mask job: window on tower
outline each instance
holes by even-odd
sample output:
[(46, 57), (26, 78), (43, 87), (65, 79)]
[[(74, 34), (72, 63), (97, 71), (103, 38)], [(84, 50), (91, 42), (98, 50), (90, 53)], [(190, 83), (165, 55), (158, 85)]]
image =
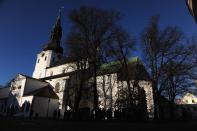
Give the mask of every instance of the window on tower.
[(47, 56), (45, 56), (45, 62), (47, 60)]
[(45, 54), (43, 52), (41, 56), (44, 57)]
[(40, 59), (39, 60), (38, 58), (37, 63), (39, 63)]

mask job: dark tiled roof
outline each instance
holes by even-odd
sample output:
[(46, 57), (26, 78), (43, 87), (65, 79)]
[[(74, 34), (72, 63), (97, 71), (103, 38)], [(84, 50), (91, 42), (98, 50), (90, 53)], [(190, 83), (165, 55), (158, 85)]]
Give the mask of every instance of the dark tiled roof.
[[(150, 78), (149, 74), (148, 73), (143, 65), (143, 64), (138, 57), (134, 57), (130, 59), (129, 59), (128, 63), (129, 69), (130, 79), (136, 79), (145, 80), (149, 80)], [(121, 78), (119, 76), (119, 79), (123, 79), (121, 80), (125, 79), (123, 77), (124, 77), (123, 75), (125, 74), (122, 68), (121, 69), (121, 65), (120, 62), (116, 61), (112, 61), (114, 62), (107, 63), (102, 65), (98, 71), (98, 75), (102, 75), (116, 73), (121, 73), (122, 75), (122, 77)]]
[(4, 88), (0, 88), (0, 99), (2, 100), (3, 99), (7, 99), (9, 95), (10, 91), (10, 88), (8, 87), (2, 87)]
[(43, 81), (45, 80), (34, 78), (23, 74), (19, 74), (21, 75), (29, 79), (30, 79), (42, 82), (48, 83), (49, 82)]
[(23, 95), (26, 96), (32, 95), (35, 96), (46, 97), (50, 98), (59, 99), (59, 98), (53, 90), (51, 86), (49, 85), (38, 89), (31, 92), (29, 92)]

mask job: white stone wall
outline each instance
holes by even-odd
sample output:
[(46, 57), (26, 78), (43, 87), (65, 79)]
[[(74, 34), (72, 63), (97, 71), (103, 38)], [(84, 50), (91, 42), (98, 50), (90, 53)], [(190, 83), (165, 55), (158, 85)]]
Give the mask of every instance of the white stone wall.
[(64, 104), (64, 93), (66, 86), (67, 79), (70, 77), (69, 76), (63, 77), (55, 79), (47, 80), (47, 82), (51, 84), (53, 87), (54, 91), (56, 91), (55, 87), (57, 86), (55, 85), (59, 83), (60, 87), (60, 88), (59, 92), (56, 92), (57, 96), (58, 94), (59, 100), (59, 109), (61, 110), (60, 114), (61, 112), (61, 117), (65, 116), (64, 115), (64, 109), (65, 111), (64, 107), (63, 102)]
[(145, 90), (147, 105), (147, 112), (149, 113), (149, 117), (152, 118), (154, 117), (154, 107), (153, 94), (152, 85), (150, 81), (140, 81), (139, 84), (139, 86), (143, 88)]
[(58, 65), (60, 66), (51, 67), (46, 69), (46, 77), (57, 75), (65, 73), (71, 72), (76, 70), (76, 65), (73, 63), (67, 63), (69, 64)]
[(41, 78), (46, 77), (46, 68), (52, 66), (50, 65), (57, 61), (62, 57), (62, 54), (58, 53), (55, 53), (55, 52), (51, 50), (46, 50), (48, 51), (43, 51), (37, 55), (37, 58), (35, 68), (32, 76), (35, 78), (39, 78), (37, 79)]
[[(99, 96), (99, 101), (101, 102), (100, 105), (101, 108), (107, 108), (114, 107), (117, 97), (117, 93), (118, 87), (117, 89), (118, 83), (117, 78), (117, 74), (107, 74), (109, 75), (98, 76), (97, 79), (97, 88)], [(105, 98), (104, 92), (106, 93), (106, 97)], [(106, 99), (106, 103), (105, 101)]]
[[(106, 108), (114, 107), (116, 101), (118, 97), (118, 91), (119, 87), (126, 88), (127, 88), (127, 85), (125, 81), (122, 82), (117, 80), (117, 74), (115, 73), (113, 74), (111, 74), (100, 76), (97, 77), (97, 85), (99, 96), (99, 100), (101, 103), (100, 107), (104, 108), (105, 103), (104, 100), (105, 100), (103, 91), (103, 86), (104, 86), (107, 97), (108, 95), (107, 99)], [(144, 89), (146, 97), (147, 105), (147, 111), (150, 117), (152, 118), (154, 113), (153, 94), (152, 89), (151, 82), (147, 81), (140, 81), (139, 84), (140, 87)], [(132, 80), (131, 82), (131, 88), (132, 86)], [(112, 100), (111, 102), (111, 97), (112, 96)], [(112, 91), (112, 95), (111, 95), (111, 91)]]

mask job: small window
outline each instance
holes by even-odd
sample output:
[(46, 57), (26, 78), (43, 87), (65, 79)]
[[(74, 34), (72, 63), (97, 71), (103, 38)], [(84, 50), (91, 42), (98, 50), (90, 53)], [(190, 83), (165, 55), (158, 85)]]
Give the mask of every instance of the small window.
[(18, 86), (18, 89), (21, 89), (21, 86)]
[(38, 58), (37, 63), (39, 63), (40, 59), (39, 60)]
[(14, 86), (12, 86), (12, 90), (15, 90), (17, 88)]
[(29, 101), (26, 105), (26, 110), (24, 111), (29, 112), (30, 108), (30, 104)]
[(186, 100), (186, 103), (188, 103), (188, 100)]
[(45, 56), (45, 62), (47, 60), (47, 56)]
[(42, 53), (41, 57), (45, 57), (43, 56), (46, 54)]
[(60, 92), (60, 83), (58, 82), (55, 86), (55, 92), (58, 93)]
[(192, 99), (192, 103), (195, 103), (194, 99), (193, 101)]

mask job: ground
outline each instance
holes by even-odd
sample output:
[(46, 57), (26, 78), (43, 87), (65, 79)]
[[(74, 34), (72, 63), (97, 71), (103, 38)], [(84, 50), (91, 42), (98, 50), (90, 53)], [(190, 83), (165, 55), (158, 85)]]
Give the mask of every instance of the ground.
[(115, 122), (99, 121), (101, 122), (73, 121), (54, 120), (40, 119), (34, 119), (30, 120), (30, 119), (9, 118), (8, 118), (0, 118), (0, 130), (3, 131), (11, 130), (16, 131), (20, 130), (21, 131), (25, 130), (28, 131), (45, 131), (43, 130), (52, 131), (60, 130), (77, 131), (90, 131), (88, 130), (95, 131), (106, 131), (104, 130), (111, 131), (118, 131), (122, 130), (126, 131), (129, 130), (133, 131), (138, 130), (136, 131), (142, 130), (146, 130), (148, 129), (153, 131), (154, 130), (160, 131), (163, 130), (165, 131), (172, 130), (176, 131), (182, 129), (187, 130), (191, 128), (197, 128), (197, 122), (164, 122), (160, 123), (152, 122)]

